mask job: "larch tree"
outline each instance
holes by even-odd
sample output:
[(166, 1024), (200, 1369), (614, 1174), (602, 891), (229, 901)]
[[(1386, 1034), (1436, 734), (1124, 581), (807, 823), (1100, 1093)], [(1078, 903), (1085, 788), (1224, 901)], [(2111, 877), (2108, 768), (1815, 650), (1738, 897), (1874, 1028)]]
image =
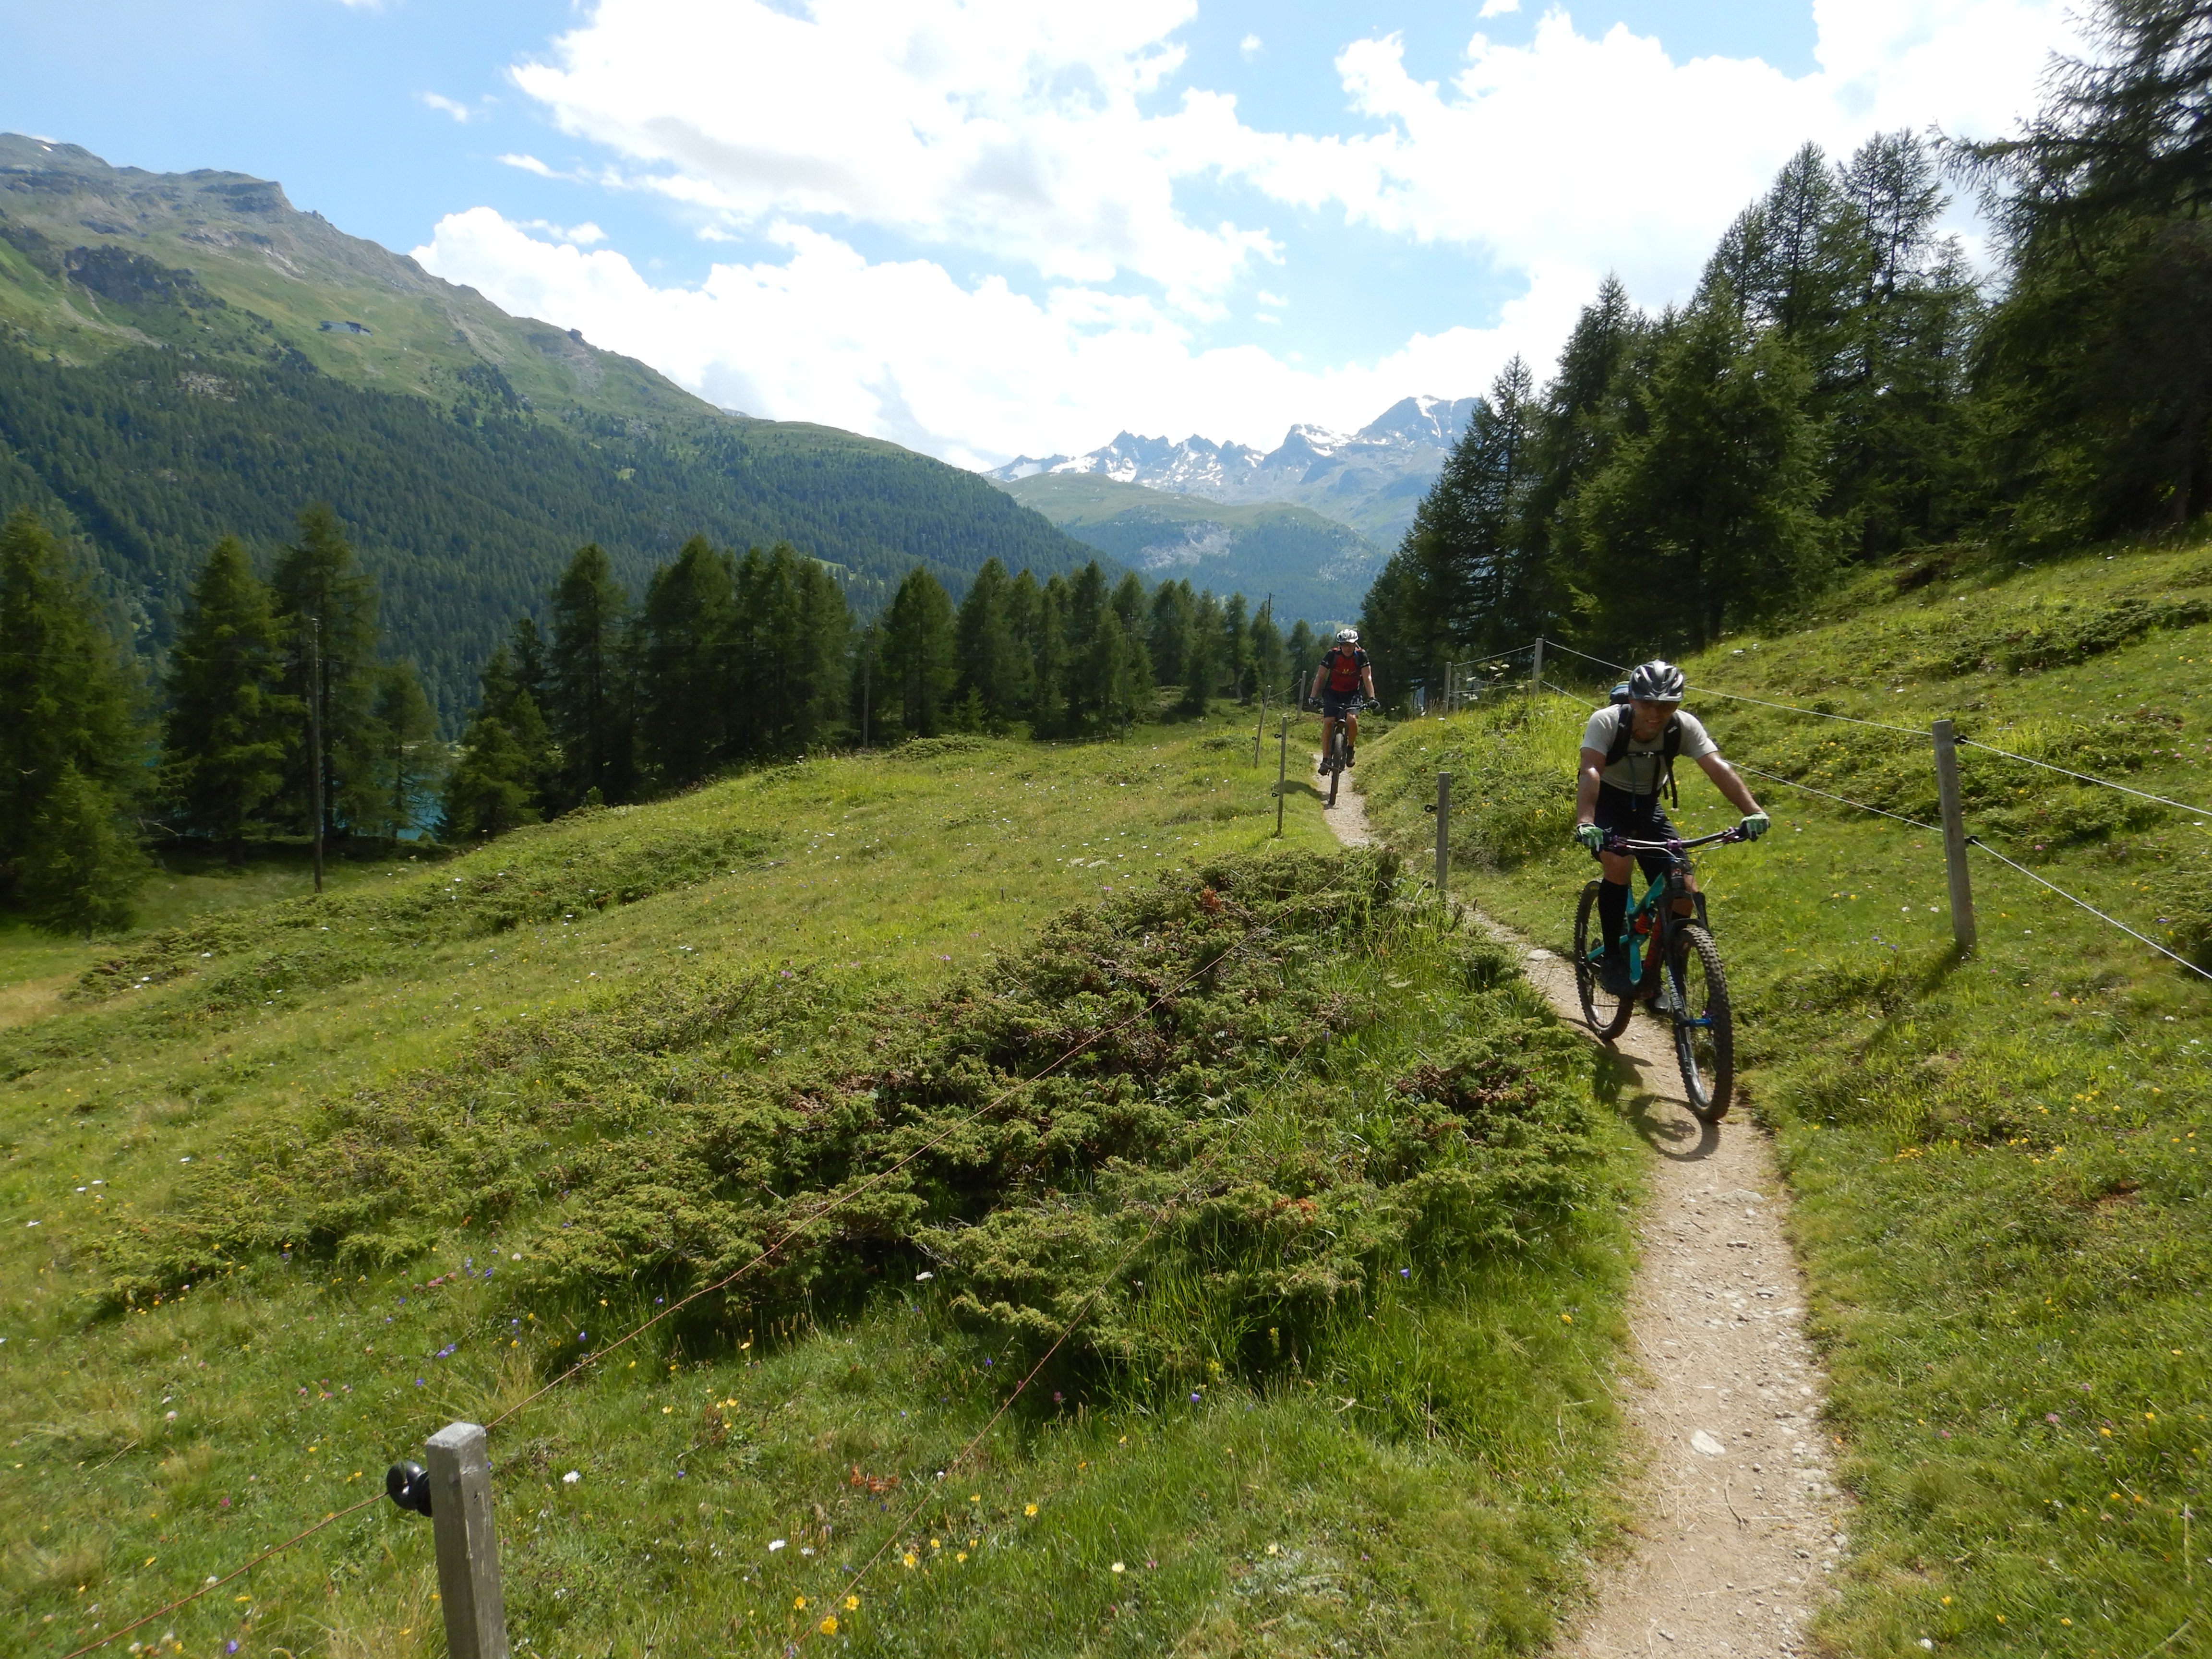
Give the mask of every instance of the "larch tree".
[(219, 844), (233, 865), (243, 865), (248, 836), (266, 831), (262, 811), (283, 787), (286, 760), (297, 738), (303, 706), (280, 690), (287, 668), (284, 639), (266, 587), (256, 576), (242, 543), (228, 536), (216, 544), (190, 593), (166, 669), (161, 789), (184, 832)]

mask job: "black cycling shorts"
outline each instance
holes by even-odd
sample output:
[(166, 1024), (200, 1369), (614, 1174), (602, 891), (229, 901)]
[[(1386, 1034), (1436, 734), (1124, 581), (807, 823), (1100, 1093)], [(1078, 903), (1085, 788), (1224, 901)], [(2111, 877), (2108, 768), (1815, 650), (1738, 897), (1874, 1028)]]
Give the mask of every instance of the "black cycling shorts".
[[(1674, 839), (1677, 835), (1657, 794), (1640, 795), (1601, 782), (1592, 821), (1602, 830), (1632, 840), (1661, 841)], [(1668, 860), (1663, 853), (1646, 851), (1634, 854), (1647, 879), (1656, 879), (1668, 868)]]
[(1340, 692), (1325, 687), (1322, 693), (1322, 708), (1325, 717), (1334, 720), (1358, 712), (1357, 705), (1364, 694), (1360, 691)]

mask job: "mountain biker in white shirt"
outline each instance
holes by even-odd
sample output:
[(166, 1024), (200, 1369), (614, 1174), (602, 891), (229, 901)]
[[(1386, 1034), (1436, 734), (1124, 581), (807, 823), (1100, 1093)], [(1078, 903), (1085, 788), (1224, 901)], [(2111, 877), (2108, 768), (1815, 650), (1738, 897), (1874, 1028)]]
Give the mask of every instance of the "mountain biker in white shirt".
[[(1661, 659), (1635, 667), (1626, 687), (1627, 699), (1595, 709), (1585, 726), (1580, 753), (1575, 839), (1600, 861), (1602, 874), (1597, 908), (1607, 948), (1601, 978), (1607, 994), (1624, 997), (1630, 991), (1626, 924), (1631, 854), (1604, 851), (1607, 836), (1655, 842), (1678, 838), (1661, 802), (1661, 790), (1672, 785), (1672, 762), (1679, 753), (1695, 760), (1723, 795), (1743, 815), (1739, 827), (1747, 839), (1757, 839), (1771, 823), (1698, 719), (1680, 708), (1686, 682), (1680, 669)], [(1648, 880), (1663, 873), (1668, 860), (1656, 851), (1634, 854)], [(1642, 981), (1646, 996), (1656, 995), (1662, 976), (1651, 959)], [(1694, 914), (1694, 901), (1677, 900), (1677, 915)]]

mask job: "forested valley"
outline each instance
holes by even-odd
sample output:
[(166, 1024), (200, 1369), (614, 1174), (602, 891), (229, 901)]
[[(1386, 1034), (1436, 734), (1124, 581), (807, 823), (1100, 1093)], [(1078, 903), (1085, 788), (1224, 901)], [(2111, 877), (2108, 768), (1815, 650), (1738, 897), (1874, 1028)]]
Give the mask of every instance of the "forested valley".
[(1097, 562), (1044, 579), (987, 557), (957, 605), (927, 567), (915, 564), (880, 614), (863, 626), (830, 568), (783, 543), (738, 554), (696, 535), (633, 596), (597, 544), (577, 550), (544, 602), (547, 627), (526, 609), (483, 666), (477, 705), (458, 745), (447, 743), (414, 664), (389, 652), (377, 587), (329, 506), (304, 510), (264, 580), (238, 537), (217, 540), (191, 581), (168, 650), (149, 683), (73, 547), (25, 507), (0, 530), (0, 904), (52, 932), (111, 931), (130, 925), (133, 894), (163, 846), (219, 851), (235, 865), (273, 841), (375, 853), (416, 838), (471, 842), (583, 806), (622, 805), (689, 788), (733, 769), (842, 747), (961, 732), (1063, 738), (1124, 732), (1136, 720), (1203, 712), (1211, 696), (1284, 698), (1316, 642), (1304, 621), (1285, 639), (1267, 611), (1172, 580), (1147, 592), (1133, 574), (1113, 581)]
[[(2212, 58), (2201, 7), (2161, 0), (2100, 8), (2094, 60), (2061, 66), (2040, 113), (2017, 139), (1983, 143), (1884, 133), (1839, 161), (1808, 144), (1723, 235), (1687, 304), (1647, 313), (1611, 280), (1583, 311), (1547, 382), (1517, 358), (1498, 374), (1363, 609), (1368, 643), (1400, 684), (1543, 635), (1611, 658), (1692, 650), (1800, 603), (1858, 568), (1889, 561), (1906, 584), (1972, 560), (2033, 561), (2105, 539), (2176, 536), (2203, 514), (2212, 470), (2206, 414), (2212, 406), (2212, 232), (2199, 215), (2212, 185), (2212, 141), (2198, 112)], [(1957, 238), (1942, 234), (1950, 183), (1978, 195), (2002, 254), (1997, 281), (1978, 280)]]

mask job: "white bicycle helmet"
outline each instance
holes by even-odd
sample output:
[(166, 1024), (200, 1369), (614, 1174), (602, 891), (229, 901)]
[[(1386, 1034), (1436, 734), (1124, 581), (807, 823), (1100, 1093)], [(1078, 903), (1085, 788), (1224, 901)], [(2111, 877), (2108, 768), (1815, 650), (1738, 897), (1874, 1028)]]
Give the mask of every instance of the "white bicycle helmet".
[(1351, 646), (1358, 646), (1359, 635), (1355, 629), (1347, 627), (1339, 629), (1335, 635), (1335, 641), (1339, 644)]

